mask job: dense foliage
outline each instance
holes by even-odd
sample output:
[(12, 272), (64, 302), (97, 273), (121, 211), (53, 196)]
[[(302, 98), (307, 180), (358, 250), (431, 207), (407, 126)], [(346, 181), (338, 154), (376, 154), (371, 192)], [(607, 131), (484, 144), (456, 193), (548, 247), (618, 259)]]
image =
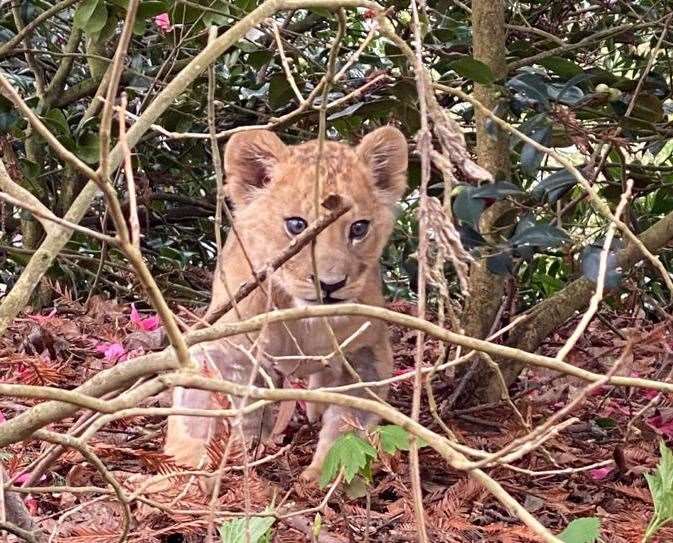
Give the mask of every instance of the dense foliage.
[[(624, 219), (638, 234), (673, 209), (673, 163), (670, 41), (661, 35), (668, 27), (666, 2), (601, 0), (589, 2), (511, 2), (508, 8), (507, 77), (497, 81), (487, 66), (470, 57), (471, 25), (468, 8), (459, 2), (430, 0), (423, 15), (424, 61), (438, 83), (471, 91), (474, 83), (491, 84), (501, 94), (496, 113), (536, 141), (554, 147), (571, 158), (614, 207), (629, 177), (635, 181), (635, 197)], [(512, 137), (511, 146), (512, 175), (500, 175), (496, 185), (460, 187), (451, 194), (454, 214), (466, 246), (486, 256), (492, 272), (518, 276), (519, 302), (525, 306), (551, 295), (580, 273), (595, 278), (605, 222), (593, 209), (573, 176), (546, 155)], [(203, 301), (209, 277), (199, 269), (213, 269), (215, 186), (206, 119), (207, 82), (204, 76), (175, 102), (134, 150), (144, 248), (155, 273), (175, 300)], [(47, 0), (25, 0), (12, 9), (5, 1), (0, 16), (0, 68), (70, 151), (93, 165), (98, 160), (97, 117), (84, 120), (116, 44), (125, 12), (126, 0), (90, 0), (60, 3), (66, 7), (44, 21), (17, 45), (9, 42), (19, 29), (53, 6)], [(226, 2), (142, 0), (123, 80), (131, 114), (139, 114), (164, 86), (205, 45), (209, 24), (225, 30), (256, 6), (253, 0)], [(270, 123), (289, 142), (316, 136), (318, 112), (311, 108), (301, 110), (282, 66), (269, 24), (246, 36), (216, 64), (216, 101), (217, 131)], [(376, 125), (394, 122), (412, 139), (419, 127), (417, 96), (412, 73), (402, 53), (384, 39), (377, 37), (328, 94), (330, 103), (365, 85), (364, 90), (328, 111), (328, 137), (355, 140)], [(84, 181), (61, 163), (6, 100), (0, 97), (0, 129), (4, 160), (23, 185), (59, 214), (66, 210)], [(302, 94), (307, 97), (324, 74), (337, 20), (327, 11), (299, 10), (276, 17), (293, 75)], [(412, 156), (411, 189), (385, 260), (390, 295), (412, 297), (415, 286), (416, 213), (419, 162)], [(101, 243), (76, 233), (50, 275), (79, 296), (91, 289), (101, 255)], [(9, 289), (41, 234), (26, 235), (30, 217), (3, 206), (2, 281)], [(105, 267), (96, 288), (128, 296), (137, 285), (114, 250), (104, 251)], [(351, 56), (373, 25), (372, 14), (362, 9), (348, 13), (347, 33), (339, 54), (339, 67)], [(478, 224), (483, 210), (502, 198), (515, 203), (506, 223), (515, 226), (486, 236)], [(439, 91), (442, 103), (461, 122), (471, 145), (474, 128), (473, 107)], [(390, 15), (401, 37), (412, 39), (411, 15), (406, 2), (390, 2)], [(645, 267), (628, 275), (630, 287), (644, 288), (662, 302), (658, 278)], [(82, 221), (88, 226), (110, 228), (101, 204)], [(625, 286), (624, 278), (613, 262), (608, 274), (608, 287)], [(430, 193), (442, 196), (442, 177), (433, 174)], [(119, 191), (126, 191), (122, 175), (116, 176)]]

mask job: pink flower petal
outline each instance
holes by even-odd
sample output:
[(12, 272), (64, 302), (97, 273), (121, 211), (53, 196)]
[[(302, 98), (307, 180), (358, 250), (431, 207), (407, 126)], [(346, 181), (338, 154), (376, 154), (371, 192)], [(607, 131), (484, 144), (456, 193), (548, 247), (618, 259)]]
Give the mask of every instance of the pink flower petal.
[(55, 316), (57, 312), (57, 308), (53, 308), (53, 310), (47, 315), (29, 315), (28, 319), (29, 318), (39, 324), (43, 324), (46, 322), (50, 320)]
[(168, 32), (172, 31), (172, 27), (168, 13), (162, 13), (154, 17), (154, 21), (155, 25), (163, 31)]
[(661, 414), (657, 414), (647, 419), (647, 423), (658, 433), (668, 438), (673, 438), (673, 419), (666, 420)]
[(590, 471), (590, 476), (592, 480), (599, 481), (604, 479), (615, 469), (611, 466), (607, 466), (600, 468), (594, 469)]
[(1, 424), (7, 421), (7, 420), (4, 414), (0, 410), (0, 424)]
[(160, 325), (160, 319), (158, 315), (154, 315), (146, 318), (141, 321), (140, 326), (144, 331), (152, 331), (157, 329)]
[(131, 314), (130, 318), (132, 323), (141, 330), (149, 332), (155, 330), (159, 327), (161, 323), (160, 318), (156, 315), (151, 316), (144, 318), (141, 315), (136, 309), (134, 304), (131, 304)]
[(644, 399), (650, 400), (654, 399), (659, 393), (659, 391), (654, 389), (647, 389), (642, 392), (642, 395)]
[(25, 499), (24, 502), (31, 515), (35, 515), (37, 513), (38, 509), (38, 505), (37, 501), (32, 495), (28, 495)]
[[(18, 483), (22, 485), (27, 481), (29, 480), (31, 474), (27, 472), (18, 476), (15, 480)], [(46, 480), (46, 475), (43, 474), (38, 481), (42, 481)]]
[(117, 361), (126, 354), (125, 348), (119, 343), (104, 343), (106, 344), (101, 344), (96, 347), (96, 351), (104, 354), (105, 359), (113, 362)]
[(133, 303), (131, 305), (131, 311), (130, 318), (131, 322), (137, 325), (141, 322), (142, 318), (140, 314)]

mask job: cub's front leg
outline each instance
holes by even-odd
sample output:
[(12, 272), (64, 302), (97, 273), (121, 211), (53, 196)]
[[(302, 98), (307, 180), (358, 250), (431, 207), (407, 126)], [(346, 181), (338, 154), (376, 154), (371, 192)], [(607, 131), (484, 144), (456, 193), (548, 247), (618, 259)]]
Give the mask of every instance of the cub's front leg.
[[(196, 467), (208, 462), (207, 447), (215, 432), (216, 419), (212, 417), (181, 415), (169, 416), (164, 452), (175, 459), (177, 464)], [(253, 365), (251, 360), (232, 345), (222, 342), (209, 342), (190, 347), (190, 354), (197, 363), (201, 374), (208, 377), (222, 379), (246, 385), (250, 382)], [(216, 402), (216, 394), (206, 390), (192, 389), (176, 387), (173, 393), (173, 407), (189, 409), (214, 409), (226, 407)], [(242, 418), (242, 428), (245, 439), (248, 444), (263, 433), (263, 408), (246, 415)], [(231, 407), (239, 408), (243, 406), (243, 401), (239, 398), (229, 396), (227, 401)], [(238, 438), (240, 433), (238, 428), (232, 428), (233, 438)]]
[[(323, 424), (312, 461), (302, 474), (302, 479), (315, 481), (319, 478), (323, 463), (333, 443), (344, 433), (353, 428), (347, 422), (352, 419), (362, 428), (366, 430), (373, 428), (379, 421), (379, 417), (372, 413), (345, 406), (329, 405), (324, 411), (322, 420)], [(362, 347), (351, 353), (346, 353), (346, 357), (350, 364), (363, 382), (369, 382), (382, 380), (391, 376), (393, 363), (391, 351), (387, 336), (383, 336), (377, 344)], [(332, 383), (320, 382), (321, 386), (337, 386), (357, 382), (346, 368), (342, 368), (338, 376)], [(372, 398), (363, 388), (359, 388), (346, 393), (359, 398)], [(386, 400), (388, 386), (371, 388), (380, 397)], [(317, 377), (315, 382), (321, 381)]]

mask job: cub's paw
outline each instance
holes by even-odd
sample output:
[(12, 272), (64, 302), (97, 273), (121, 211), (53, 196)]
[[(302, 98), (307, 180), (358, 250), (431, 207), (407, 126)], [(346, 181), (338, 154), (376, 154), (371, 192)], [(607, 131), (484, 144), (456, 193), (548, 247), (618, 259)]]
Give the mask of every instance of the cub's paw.
[(325, 406), (317, 403), (308, 402), (306, 405), (306, 413), (309, 423), (314, 424), (319, 421), (322, 417), (325, 411)]
[(317, 486), (320, 478), (321, 468), (311, 465), (302, 472), (300, 476), (301, 481), (305, 483), (309, 483), (313, 484)]

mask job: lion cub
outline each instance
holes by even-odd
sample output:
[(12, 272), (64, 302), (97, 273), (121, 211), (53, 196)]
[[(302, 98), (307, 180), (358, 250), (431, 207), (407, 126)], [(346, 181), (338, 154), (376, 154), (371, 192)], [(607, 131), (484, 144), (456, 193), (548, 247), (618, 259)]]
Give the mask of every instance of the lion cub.
[[(394, 207), (406, 189), (408, 153), (406, 140), (399, 130), (386, 126), (367, 135), (357, 147), (326, 141), (320, 162), (321, 201), (330, 194), (338, 194), (351, 209), (316, 236), (314, 269), (310, 246), (303, 249), (218, 322), (233, 322), (271, 310), (318, 304), (314, 273), (316, 269), (324, 304), (351, 302), (380, 306), (383, 302), (379, 260), (394, 225)], [(249, 260), (255, 269), (260, 269), (317, 218), (314, 206), (318, 141), (288, 147), (273, 132), (258, 130), (235, 134), (225, 147), (224, 158), (227, 191), (234, 205), (234, 224), (240, 240), (230, 231), (216, 269), (209, 312), (223, 305), (252, 274)], [(323, 319), (310, 319), (267, 325), (259, 334), (244, 334), (196, 345), (190, 351), (206, 373), (243, 384), (253, 381), (257, 386), (268, 386), (269, 378), (279, 387), (284, 376), (307, 378), (310, 389), (355, 382), (335, 351), (334, 340)], [(375, 381), (391, 376), (392, 356), (385, 323), (375, 320), (346, 346), (344, 355), (363, 381)], [(165, 451), (182, 464), (197, 466), (204, 458), (207, 443), (214, 433), (214, 418), (170, 416)], [(322, 415), (322, 428), (313, 460), (302, 476), (310, 481), (318, 478), (323, 461), (333, 442), (354, 421), (366, 429), (378, 422), (375, 416), (341, 407), (309, 404), (308, 419), (315, 422)], [(215, 396), (207, 391), (177, 388), (174, 393), (173, 406), (187, 408), (215, 408)], [(368, 319), (348, 316), (327, 319), (339, 344), (354, 334)], [(269, 419), (260, 408), (242, 419), (243, 433), (250, 441), (263, 434), (262, 428)], [(354, 389), (352, 395), (365, 396), (363, 389)], [(379, 387), (375, 392), (383, 398), (387, 391)], [(253, 372), (255, 359), (263, 371)], [(317, 357), (330, 357), (326, 366)], [(240, 399), (231, 398), (233, 405), (241, 406)]]

